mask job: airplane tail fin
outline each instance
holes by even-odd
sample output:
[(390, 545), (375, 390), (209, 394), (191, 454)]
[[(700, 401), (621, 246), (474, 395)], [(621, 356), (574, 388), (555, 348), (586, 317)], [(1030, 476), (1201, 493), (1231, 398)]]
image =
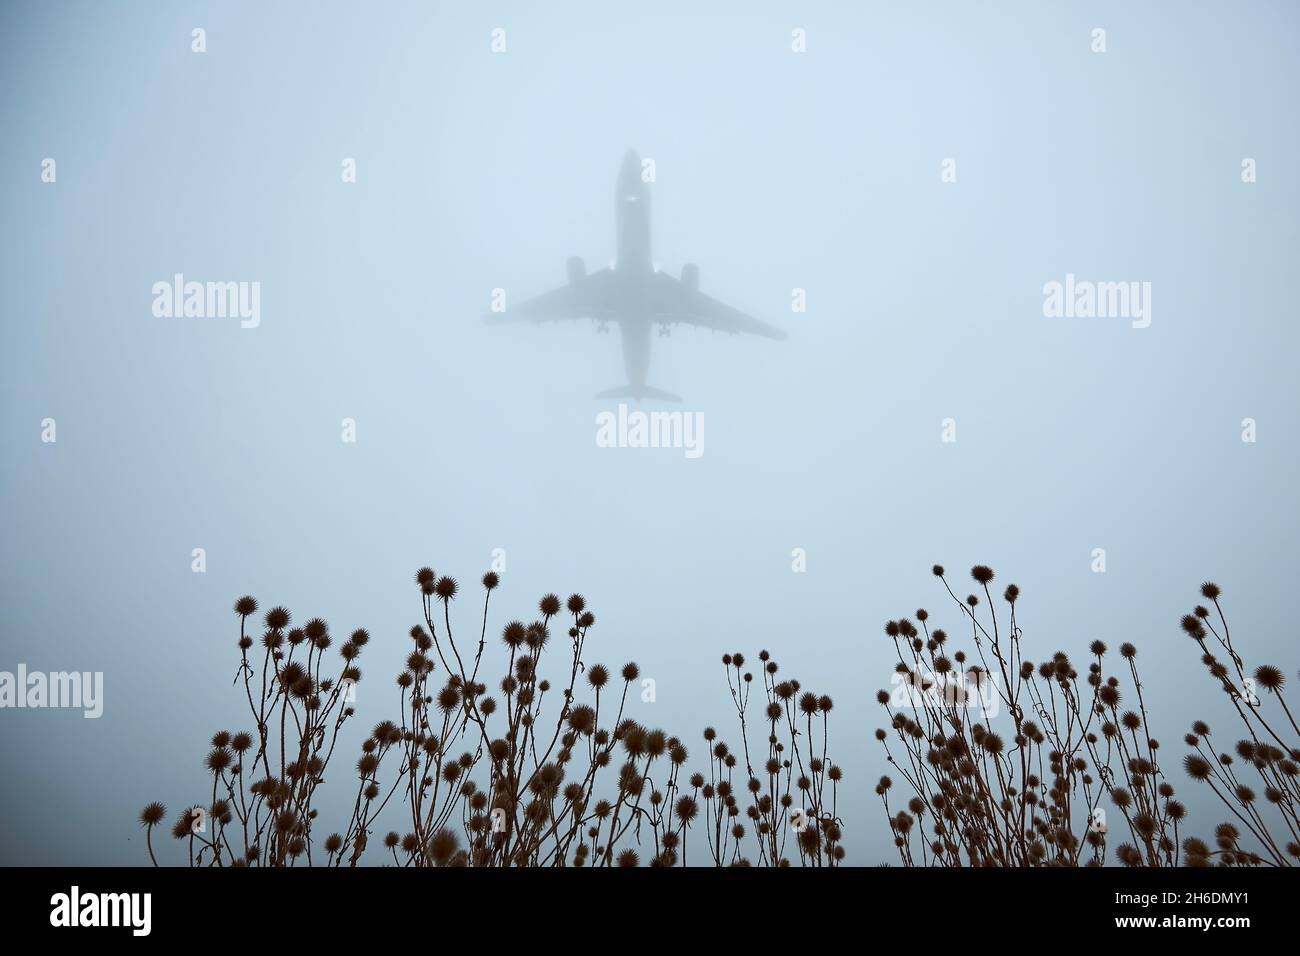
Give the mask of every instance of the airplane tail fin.
[(679, 402), (683, 400), (678, 396), (669, 392), (644, 385), (640, 386), (626, 385), (601, 392), (596, 395), (596, 399), (617, 398), (632, 398), (638, 401), (648, 398), (671, 402)]

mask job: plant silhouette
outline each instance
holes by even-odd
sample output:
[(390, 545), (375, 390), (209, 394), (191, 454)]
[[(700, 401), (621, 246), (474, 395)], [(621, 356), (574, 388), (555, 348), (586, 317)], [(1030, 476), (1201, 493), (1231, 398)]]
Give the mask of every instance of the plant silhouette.
[[(990, 588), (995, 572), (983, 565), (971, 569), (977, 592), (959, 599), (939, 565), (932, 570), (957, 608), (972, 650), (952, 650), (950, 637), (923, 608), (884, 627), (897, 655), (894, 692), (880, 691), (877, 698), (889, 717), (889, 728), (875, 731), (891, 765), (906, 785), (905, 806), (895, 808), (895, 782), (884, 775), (876, 788), (903, 865), (968, 866), (1104, 865), (1111, 846), (1114, 861), (1128, 866), (1291, 865), (1300, 858), (1296, 739), (1281, 736), (1298, 730), (1283, 696), (1283, 672), (1271, 665), (1258, 666), (1251, 680), (1232, 642), (1216, 584), (1203, 584), (1201, 593), (1215, 604), (1217, 627), (1204, 605), (1182, 619), (1183, 630), (1199, 644), (1203, 662), (1227, 696), (1246, 733), (1232, 753), (1213, 753), (1208, 725), (1198, 719), (1185, 739), (1192, 752), (1183, 760), (1187, 775), (1210, 786), (1234, 819), (1217, 826), (1213, 848), (1195, 836), (1183, 836), (1187, 814), (1162, 763), (1137, 665), (1138, 649), (1128, 641), (1118, 645), (1117, 663), (1104, 641), (1090, 643), (1085, 677), (1061, 650), (1038, 665), (1025, 658), (1014, 583), (1003, 590), (1001, 615)], [(1274, 697), (1286, 723), (1267, 719), (1257, 688)], [(1244, 775), (1255, 776), (1273, 810), (1264, 811)], [(1004, 733), (995, 732), (989, 711), (1005, 712), (1011, 723)]]
[[(397, 678), (399, 712), (373, 726), (356, 761), (351, 815), (341, 829), (323, 833), (314, 802), (335, 757), (341, 730), (356, 714), (359, 659), (372, 637), (360, 628), (340, 644), (334, 664), (326, 663), (333, 639), (326, 621), (315, 617), (294, 628), (289, 610), (277, 606), (264, 613), (260, 639), (252, 635), (258, 602), (248, 595), (237, 600), (240, 661), (236, 678), (254, 730), (215, 733), (204, 763), (211, 777), (203, 804), (186, 807), (172, 828), (191, 866), (355, 866), (366, 861), (407, 866), (671, 866), (688, 864), (837, 866), (845, 859), (835, 797), (842, 772), (826, 756), (831, 698), (804, 691), (797, 681), (778, 678), (778, 664), (762, 651), (757, 675), (746, 670), (743, 653), (723, 655), (723, 665), (741, 740), (734, 750), (711, 728), (705, 730), (706, 768), (687, 775), (688, 748), (678, 738), (626, 717), (627, 697), (641, 675), (635, 662), (616, 669), (585, 661), (595, 618), (581, 595), (542, 597), (533, 621), (511, 620), (488, 642), (491, 597), (502, 582), (494, 571), (482, 576), (483, 606), (477, 636), (457, 637), (451, 609), (461, 590), (457, 580), (422, 567), (416, 574), (423, 621), (410, 629), (411, 649)], [(155, 866), (152, 832), (167, 812), (152, 802), (139, 815)], [(379, 838), (381, 819), (401, 825)], [(503, 658), (488, 688), (489, 660)]]
[[(484, 574), (482, 616), (466, 640), (453, 630), (452, 606), (462, 590), (456, 580), (423, 567), (415, 574), (423, 620), (410, 629), (411, 649), (397, 678), (399, 709), (369, 732), (354, 765), (350, 814), (340, 829), (325, 832), (314, 803), (336, 754), (341, 730), (356, 714), (359, 659), (372, 637), (355, 629), (327, 664), (333, 637), (320, 617), (293, 628), (289, 610), (273, 606), (255, 629), (258, 602), (247, 596), (237, 600), (240, 662), (235, 681), (254, 730), (215, 733), (204, 762), (210, 777), (201, 802), (184, 808), (171, 830), (192, 866), (641, 866), (840, 866), (846, 859), (837, 797), (844, 773), (827, 755), (832, 698), (805, 689), (762, 650), (753, 669), (739, 651), (721, 656), (737, 746), (706, 727), (698, 770), (681, 739), (627, 717), (628, 698), (642, 676), (637, 665), (587, 664), (596, 619), (581, 595), (542, 597), (532, 621), (512, 620), (489, 642), (488, 622), (499, 575)], [(1063, 650), (1036, 664), (1026, 657), (1014, 583), (994, 599), (992, 568), (972, 567), (973, 592), (961, 599), (938, 564), (932, 571), (959, 612), (965, 650), (922, 609), (884, 625), (896, 657), (892, 689), (877, 693), (889, 725), (874, 732), (892, 769), (875, 786), (899, 859), (905, 866), (1290, 866), (1300, 859), (1300, 729), (1285, 698), (1285, 674), (1271, 663), (1249, 668), (1234, 643), (1216, 584), (1201, 585), (1204, 599), (1180, 623), (1235, 716), (1242, 736), (1221, 748), (1206, 721), (1193, 722), (1181, 766), (1195, 785), (1208, 787), (1228, 814), (1209, 842), (1192, 834), (1156, 737), (1133, 643), (1090, 642), (1083, 674)], [(151, 862), (158, 866), (152, 834), (167, 812), (153, 801), (139, 813)]]

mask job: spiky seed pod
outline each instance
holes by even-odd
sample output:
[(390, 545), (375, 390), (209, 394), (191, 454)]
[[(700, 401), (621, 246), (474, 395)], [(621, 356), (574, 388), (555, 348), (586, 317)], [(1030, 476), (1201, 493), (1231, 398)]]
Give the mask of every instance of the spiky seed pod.
[(233, 760), (233, 756), (230, 750), (225, 747), (215, 747), (210, 751), (205, 759), (205, 765), (207, 769), (215, 774), (219, 774), (229, 768)]
[(503, 629), (502, 634), (502, 641), (509, 648), (516, 649), (522, 646), (527, 636), (527, 627), (520, 621), (510, 621)]
[(681, 824), (685, 826), (690, 824), (695, 818), (698, 812), (698, 806), (695, 800), (689, 796), (683, 796), (679, 798), (674, 807), (674, 813)]
[(172, 836), (177, 839), (183, 839), (193, 834), (196, 821), (200, 819), (201, 809), (197, 807), (190, 807), (181, 812), (172, 829)]
[(1285, 674), (1278, 668), (1268, 664), (1257, 667), (1254, 676), (1257, 684), (1267, 690), (1275, 693), (1281, 691), (1285, 684)]
[(450, 829), (444, 827), (435, 832), (428, 840), (428, 851), (431, 858), (440, 866), (448, 865), (453, 857), (459, 849), (458, 840), (454, 832)]

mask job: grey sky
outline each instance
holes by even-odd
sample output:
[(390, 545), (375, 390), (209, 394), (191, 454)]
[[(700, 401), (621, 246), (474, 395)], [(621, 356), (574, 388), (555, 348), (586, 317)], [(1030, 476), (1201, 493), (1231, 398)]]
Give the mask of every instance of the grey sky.
[[(7, 295), (0, 375), (1, 668), (104, 671), (105, 715), (94, 722), (68, 711), (0, 711), (0, 847), (8, 863), (144, 863), (136, 812), (149, 799), (177, 808), (202, 796), (201, 756), (212, 731), (247, 729), (234, 687), (237, 595), (371, 631), (355, 736), (390, 714), (418, 598), (410, 576), (423, 563), (472, 583), (502, 547), (508, 564), (490, 628), (531, 613), (541, 593), (582, 591), (598, 618), (588, 657), (612, 665), (636, 659), (659, 698), (632, 715), (681, 736), (696, 755), (706, 723), (735, 736), (719, 655), (766, 648), (807, 687), (835, 698), (830, 754), (847, 772), (840, 796), (850, 863), (891, 859), (873, 784), (885, 765), (871, 736), (891, 667), (881, 623), (922, 605), (953, 626), (929, 566), (986, 563), (1020, 586), (1028, 657), (1133, 639), (1157, 728), (1172, 763), (1191, 718), (1223, 719), (1223, 708), (1177, 623), (1206, 577), (1218, 581), (1248, 662), (1296, 667), (1291, 610), (1297, 537), (1296, 306), (1297, 11), (1291, 3), (925, 4), (649, 4), (7, 4), (0, 12), (0, 255)], [(702, 290), (790, 332), (785, 343), (680, 330), (655, 342), (650, 379), (707, 420), (705, 454), (596, 447), (594, 393), (623, 381), (617, 341), (586, 324), (487, 329), (478, 320), (497, 286), (520, 298), (561, 285), (570, 254), (597, 268), (613, 256), (614, 177), (627, 147), (656, 160), (652, 236), (664, 269), (699, 264)], [(261, 282), (261, 324), (152, 316), (150, 286), (178, 272), (197, 280)], [(1152, 323), (1043, 316), (1043, 284), (1078, 278), (1152, 283)], [(1172, 765), (1198, 833), (1220, 821)], [(477, 622), (477, 595), (457, 608), (465, 628)], [(207, 53), (190, 52), (191, 28), (207, 29)], [(791, 573), (791, 549), (807, 549), (807, 573)], [(1241, 182), (1242, 158), (1258, 161), (1258, 183)], [(207, 549), (207, 573), (190, 573), (194, 547)], [(1107, 573), (1090, 572), (1092, 549), (1107, 549)], [(807, 289), (808, 312), (790, 312), (794, 287)], [(1089, 51), (1094, 27), (1107, 30), (1107, 53)], [(58, 443), (40, 442), (45, 417), (57, 419)], [(339, 440), (343, 417), (357, 421), (357, 443)], [(793, 28), (807, 30), (807, 53), (790, 52)], [(43, 158), (57, 160), (57, 183), (40, 182)], [(1244, 417), (1257, 420), (1258, 442), (1240, 441)], [(507, 53), (490, 52), (494, 27), (506, 29)], [(943, 159), (956, 159), (957, 183), (940, 182)], [(358, 182), (339, 180), (346, 157), (357, 159)], [(940, 421), (951, 417), (959, 440), (940, 442)]]

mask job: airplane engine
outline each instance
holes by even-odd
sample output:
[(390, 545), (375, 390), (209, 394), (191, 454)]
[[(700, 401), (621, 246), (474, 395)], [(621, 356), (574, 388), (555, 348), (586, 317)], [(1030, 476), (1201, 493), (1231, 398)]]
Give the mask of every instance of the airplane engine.
[(692, 292), (698, 291), (699, 285), (699, 267), (694, 264), (688, 264), (683, 267), (681, 279), (684, 285)]
[(582, 258), (575, 256), (568, 259), (566, 265), (568, 280), (571, 285), (579, 283), (584, 279), (586, 274), (585, 265)]

